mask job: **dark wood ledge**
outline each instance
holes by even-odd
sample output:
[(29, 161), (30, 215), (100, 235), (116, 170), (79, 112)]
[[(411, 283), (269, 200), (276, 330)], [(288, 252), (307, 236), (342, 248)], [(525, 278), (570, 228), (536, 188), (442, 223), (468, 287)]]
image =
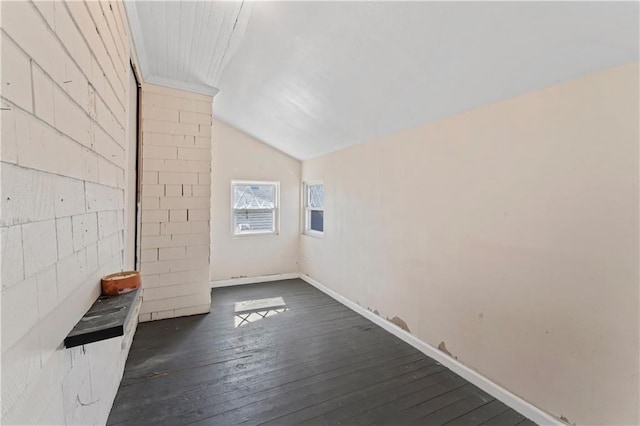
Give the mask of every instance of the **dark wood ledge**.
[(135, 304), (138, 299), (141, 290), (138, 289), (132, 292), (116, 296), (101, 296), (96, 301), (75, 326), (64, 340), (65, 347), (69, 348), (121, 336), (123, 336), (125, 331)]

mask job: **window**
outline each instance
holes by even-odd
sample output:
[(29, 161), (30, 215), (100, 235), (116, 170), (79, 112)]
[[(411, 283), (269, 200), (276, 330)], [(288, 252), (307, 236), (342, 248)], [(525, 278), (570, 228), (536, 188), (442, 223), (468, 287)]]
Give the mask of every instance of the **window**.
[(311, 182), (305, 184), (305, 233), (311, 235), (322, 236), (324, 232), (324, 187), (322, 182)]
[(276, 234), (278, 221), (278, 196), (279, 182), (260, 182), (232, 181), (232, 217), (233, 235)]

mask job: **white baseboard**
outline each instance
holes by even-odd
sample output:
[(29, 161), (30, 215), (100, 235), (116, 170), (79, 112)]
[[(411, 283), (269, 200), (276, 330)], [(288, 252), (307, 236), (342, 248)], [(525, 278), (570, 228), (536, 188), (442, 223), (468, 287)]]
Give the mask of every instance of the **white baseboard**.
[(260, 276), (250, 277), (234, 278), (225, 280), (211, 281), (211, 287), (215, 288), (239, 285), (258, 283), (265, 282), (300, 278), (300, 273), (294, 272), (295, 273), (276, 274)]
[(561, 421), (498, 385), (454, 359), (390, 322), (337, 293), (305, 274), (297, 274), (300, 278), (354, 311), (368, 319), (443, 365), (473, 384), (536, 423), (542, 425), (564, 425)]

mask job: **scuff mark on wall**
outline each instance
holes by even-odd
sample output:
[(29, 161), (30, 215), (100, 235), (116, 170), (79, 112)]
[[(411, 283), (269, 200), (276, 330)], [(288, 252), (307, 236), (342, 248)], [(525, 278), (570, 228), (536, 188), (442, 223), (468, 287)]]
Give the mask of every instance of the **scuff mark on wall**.
[(93, 405), (101, 401), (101, 399), (97, 399), (97, 400), (84, 403), (80, 400), (80, 396), (78, 394), (76, 397), (76, 400), (79, 405), (80, 406), (85, 407)]
[(560, 420), (567, 424), (569, 424), (575, 426), (576, 424), (569, 421), (568, 418), (563, 415), (561, 415), (560, 418)]
[(406, 322), (397, 316), (392, 317), (391, 319), (387, 317), (386, 319), (392, 323), (396, 325), (402, 329), (408, 332), (410, 332), (410, 331)]
[(367, 311), (368, 310), (378, 316), (380, 316), (379, 311), (377, 309), (373, 310), (369, 307), (367, 307)]
[(452, 356), (452, 354), (447, 349), (444, 341), (441, 341), (437, 348), (441, 351), (450, 356)]
[(444, 341), (441, 341), (437, 348), (438, 349), (449, 356), (457, 360), (458, 359), (457, 356), (455, 356), (447, 349)]

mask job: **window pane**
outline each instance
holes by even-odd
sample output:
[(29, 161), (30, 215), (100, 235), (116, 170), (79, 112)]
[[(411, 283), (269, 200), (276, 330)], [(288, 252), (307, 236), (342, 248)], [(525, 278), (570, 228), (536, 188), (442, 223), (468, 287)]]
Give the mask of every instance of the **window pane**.
[(241, 233), (268, 232), (274, 232), (274, 211), (254, 210), (234, 210), (234, 228), (236, 234)]
[(323, 185), (311, 185), (308, 187), (309, 207), (314, 208), (323, 208), (324, 198), (324, 194)]
[(312, 210), (311, 212), (310, 210), (310, 229), (315, 231), (322, 232), (323, 232), (323, 211)]
[(275, 203), (276, 189), (274, 185), (234, 185), (234, 202), (233, 209), (271, 209), (275, 207)]

